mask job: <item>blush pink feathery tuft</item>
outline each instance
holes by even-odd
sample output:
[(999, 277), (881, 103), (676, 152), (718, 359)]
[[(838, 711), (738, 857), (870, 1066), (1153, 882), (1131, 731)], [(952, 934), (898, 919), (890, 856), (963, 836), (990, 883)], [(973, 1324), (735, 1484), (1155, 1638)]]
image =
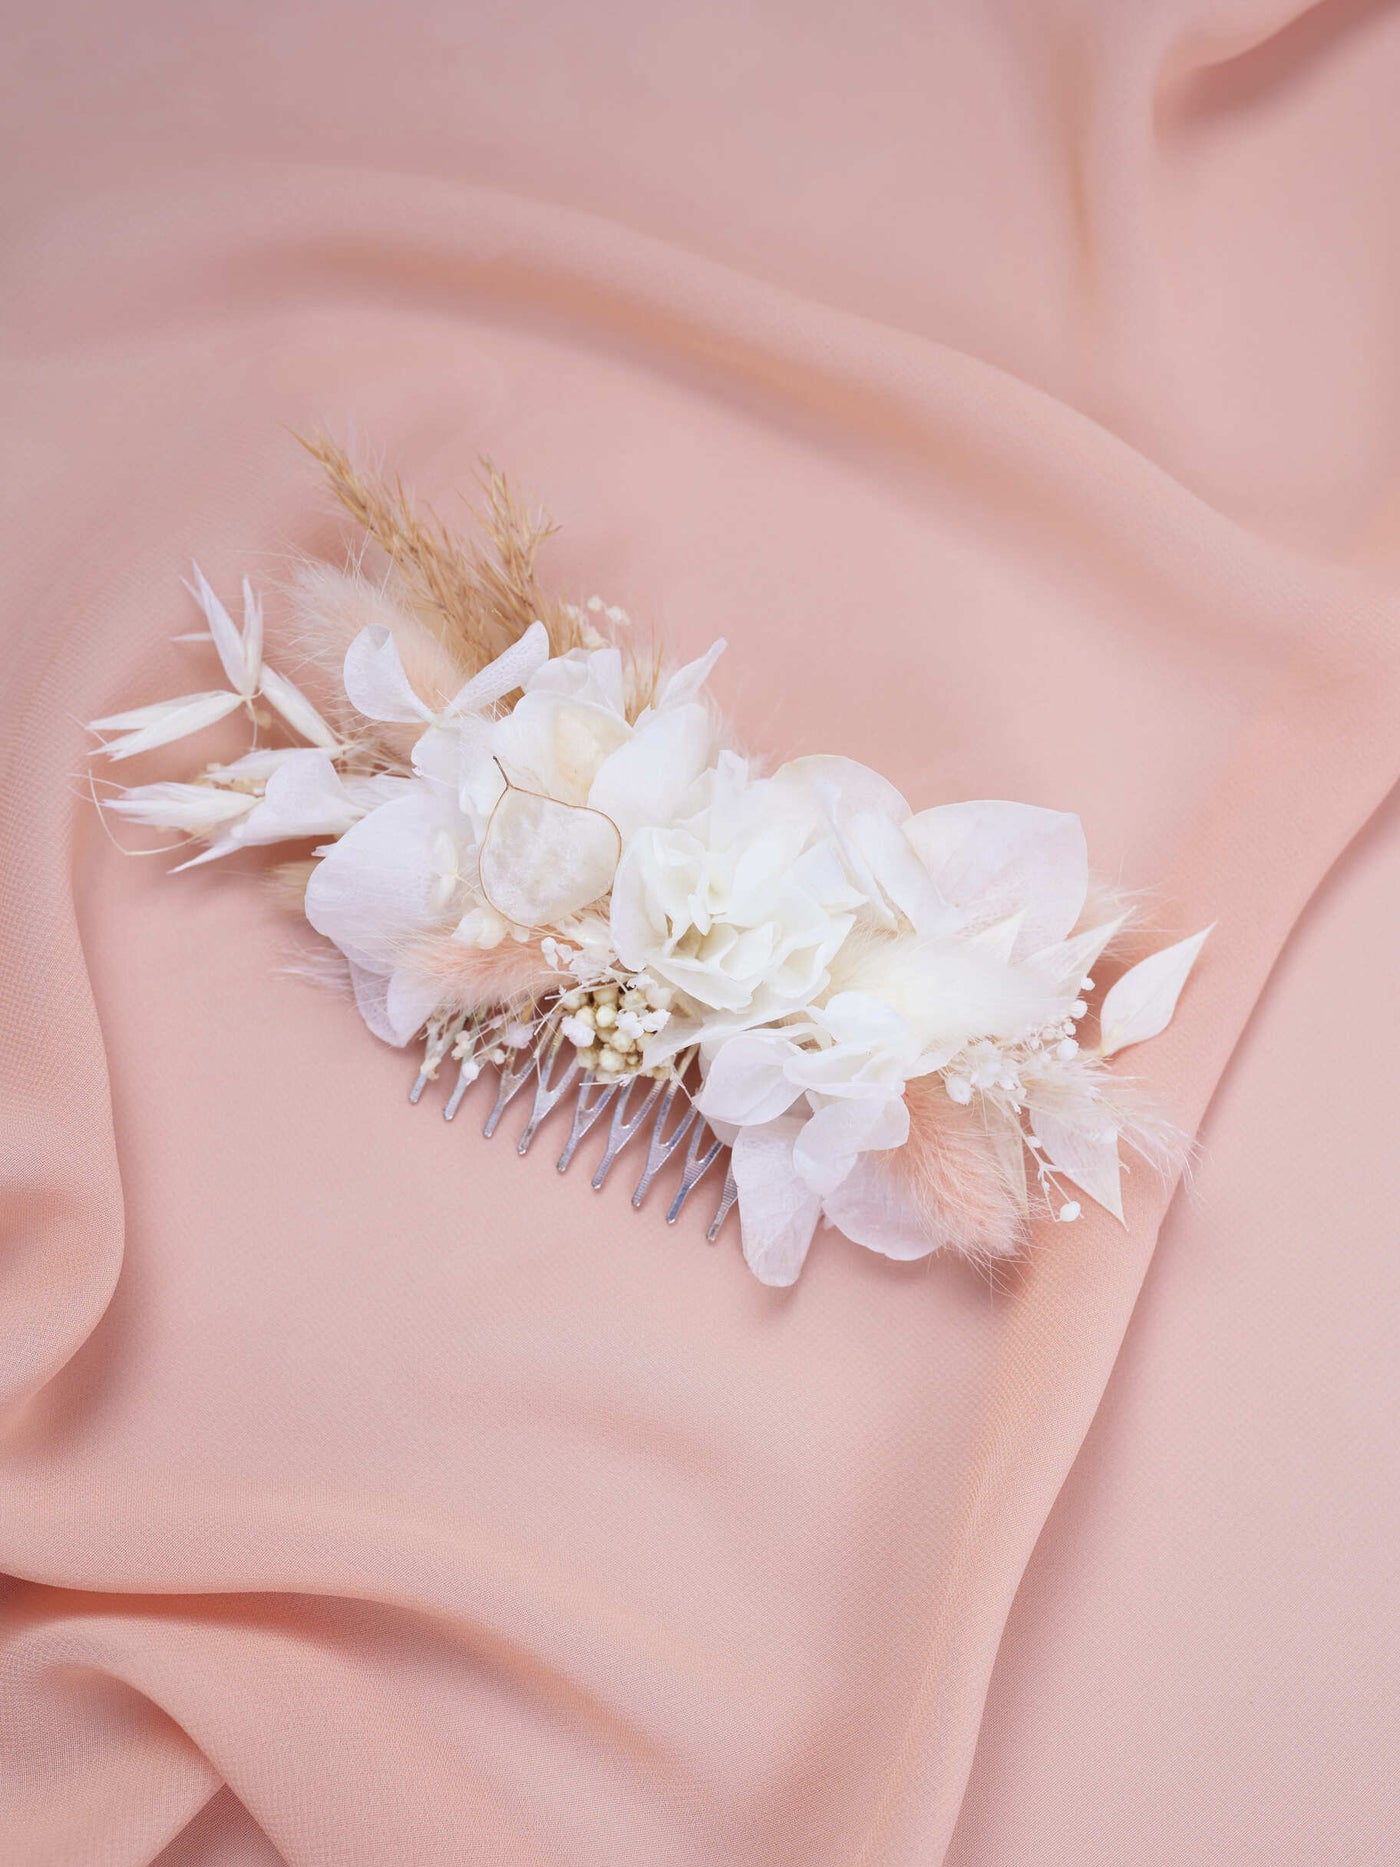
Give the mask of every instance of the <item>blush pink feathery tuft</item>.
[(483, 948), (452, 939), (449, 934), (428, 934), (415, 937), (405, 946), (402, 961), (417, 977), (440, 988), (442, 1008), (474, 1013), (503, 1006), (521, 1007), (571, 982), (570, 976), (545, 962), (537, 942), (523, 943), (507, 938), (495, 947)]
[(994, 1134), (983, 1111), (953, 1103), (939, 1074), (910, 1080), (905, 1089), (911, 1127), (907, 1144), (888, 1155), (891, 1174), (908, 1200), (925, 1219), (930, 1233), (950, 1248), (973, 1257), (1002, 1257), (1012, 1255), (1022, 1242), (1024, 1230), (1024, 1181), (1018, 1186), (1014, 1166), (1021, 1143), (1008, 1124), (1004, 1138)]

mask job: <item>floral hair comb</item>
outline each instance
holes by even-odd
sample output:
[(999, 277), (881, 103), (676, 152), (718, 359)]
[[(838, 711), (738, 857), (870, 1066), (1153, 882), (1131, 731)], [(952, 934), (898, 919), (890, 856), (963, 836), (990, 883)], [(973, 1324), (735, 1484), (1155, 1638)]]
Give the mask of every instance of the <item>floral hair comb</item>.
[(336, 948), (365, 1024), (387, 1043), (424, 1047), (412, 1099), (455, 1065), (448, 1119), (478, 1075), (496, 1073), (486, 1133), (525, 1095), (522, 1154), (557, 1107), (573, 1099), (561, 1172), (596, 1128), (605, 1138), (595, 1188), (639, 1136), (636, 1206), (677, 1157), (671, 1221), (707, 1174), (718, 1195), (711, 1240), (736, 1204), (746, 1260), (767, 1284), (795, 1281), (819, 1221), (894, 1259), (949, 1248), (983, 1260), (1016, 1252), (1037, 1203), (1059, 1222), (1079, 1217), (1078, 1191), (1122, 1219), (1120, 1143), (1160, 1160), (1172, 1140), (1109, 1060), (1167, 1025), (1205, 932), (1158, 951), (1123, 973), (1100, 1001), (1096, 1042), (1081, 1041), (1097, 968), (1129, 922), (1123, 902), (1091, 884), (1082, 826), (1072, 814), (1010, 802), (949, 803), (917, 812), (877, 773), (842, 756), (804, 757), (769, 770), (737, 749), (706, 689), (724, 642), (680, 668), (637, 641), (626, 613), (592, 598), (582, 607), (545, 596), (534, 566), (547, 523), (522, 511), (501, 476), (488, 473), (484, 541), (465, 543), (391, 481), (360, 470), (330, 441), (307, 444), (383, 561), (379, 575), (307, 563), (290, 591), (301, 651), (333, 697), (316, 703), (264, 660), (261, 602), (245, 580), (240, 629), (197, 568), (191, 586), (228, 685), (93, 721), (112, 761), (151, 751), (241, 710), (254, 722), (254, 748), (185, 782), (140, 783), (104, 800), (107, 812), (180, 834), (198, 849), (179, 869), (266, 844), (315, 845), (277, 873), (315, 931)]

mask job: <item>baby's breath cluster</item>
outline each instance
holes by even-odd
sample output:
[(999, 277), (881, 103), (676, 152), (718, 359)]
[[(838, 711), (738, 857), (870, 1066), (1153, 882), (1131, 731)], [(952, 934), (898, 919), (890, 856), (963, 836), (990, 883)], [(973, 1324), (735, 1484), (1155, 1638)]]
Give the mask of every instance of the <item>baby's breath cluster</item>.
[[(560, 1027), (563, 1036), (576, 1047), (577, 1061), (592, 1075), (613, 1079), (643, 1071), (645, 1038), (662, 1030), (669, 1021), (672, 991), (643, 975), (620, 980), (610, 980), (568, 991), (559, 1001), (565, 1014)], [(657, 1074), (669, 1074), (670, 1063), (658, 1067)]]

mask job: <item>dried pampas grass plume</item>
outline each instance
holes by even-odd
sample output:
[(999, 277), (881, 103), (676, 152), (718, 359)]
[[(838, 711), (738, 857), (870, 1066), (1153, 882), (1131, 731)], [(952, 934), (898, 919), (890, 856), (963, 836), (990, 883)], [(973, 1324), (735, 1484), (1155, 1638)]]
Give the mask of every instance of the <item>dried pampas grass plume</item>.
[(390, 571), (387, 585), (376, 585), (359, 570), (340, 570), (316, 561), (298, 565), (289, 588), (298, 644), (304, 656), (323, 674), (333, 697), (327, 708), (344, 743), (360, 742), (386, 756), (391, 763), (407, 767), (421, 727), (367, 720), (350, 705), (342, 686), (345, 653), (363, 628), (378, 624), (391, 630), (411, 686), (433, 709), (444, 708), (474, 670), (447, 641), (396, 595), (397, 573)]
[(537, 619), (545, 624), (555, 656), (581, 644), (583, 637), (578, 619), (568, 607), (540, 591), (534, 570), (538, 547), (554, 528), (543, 514), (526, 514), (504, 475), (487, 463), (482, 472), (487, 505), (480, 517), (489, 548), (477, 551), (462, 544), (431, 508), (416, 504), (399, 479), (358, 466), (343, 447), (323, 434), (296, 437), (319, 464), (335, 497), (386, 556), (398, 579), (406, 602), (436, 634), (444, 649), (473, 673), (500, 654)]

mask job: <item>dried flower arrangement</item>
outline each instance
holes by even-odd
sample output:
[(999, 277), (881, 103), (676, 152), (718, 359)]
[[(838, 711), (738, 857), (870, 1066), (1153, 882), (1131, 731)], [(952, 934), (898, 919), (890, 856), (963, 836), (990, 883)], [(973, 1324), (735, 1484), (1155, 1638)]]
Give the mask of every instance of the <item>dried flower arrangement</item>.
[(262, 605), (245, 580), (240, 629), (197, 568), (191, 587), (229, 685), (93, 721), (113, 761), (181, 739), (239, 710), (301, 743), (261, 745), (190, 780), (131, 786), (104, 801), (111, 814), (178, 833), (199, 848), (180, 869), (258, 845), (312, 842), (314, 852), (281, 868), (282, 890), (341, 955), (363, 1020), (385, 1042), (425, 1047), (413, 1095), (455, 1063), (448, 1117), (485, 1067), (498, 1072), (488, 1134), (521, 1091), (535, 1090), (521, 1151), (568, 1092), (576, 1099), (561, 1170), (605, 1112), (612, 1116), (596, 1186), (637, 1132), (648, 1135), (638, 1204), (665, 1163), (687, 1142), (671, 1218), (710, 1169), (728, 1158), (712, 1239), (736, 1201), (747, 1263), (767, 1284), (793, 1283), (820, 1221), (881, 1254), (908, 1260), (944, 1247), (986, 1260), (1017, 1251), (1037, 1202), (1059, 1222), (1080, 1216), (1076, 1188), (1122, 1219), (1120, 1142), (1160, 1156), (1171, 1143), (1108, 1059), (1165, 1028), (1206, 934), (1175, 943), (1128, 969), (1101, 1000), (1096, 1043), (1080, 1040), (1096, 967), (1128, 925), (1125, 905), (1091, 885), (1078, 817), (1008, 801), (946, 804), (916, 813), (878, 773), (840, 756), (805, 757), (769, 770), (736, 748), (705, 687), (724, 642), (679, 669), (639, 645), (622, 609), (552, 599), (538, 585), (535, 558), (550, 526), (522, 509), (502, 476), (487, 474), (483, 543), (465, 543), (392, 480), (362, 470), (332, 441), (306, 443), (379, 559), (378, 573), (306, 563), (291, 591), (298, 642), (335, 697), (321, 708), (264, 660)]

